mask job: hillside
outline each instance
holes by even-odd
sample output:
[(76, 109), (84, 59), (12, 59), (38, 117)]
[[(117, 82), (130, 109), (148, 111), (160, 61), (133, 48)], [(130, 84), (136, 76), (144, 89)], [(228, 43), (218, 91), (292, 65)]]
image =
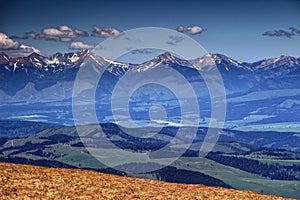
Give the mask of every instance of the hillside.
[(35, 198), (62, 199), (223, 199), (284, 199), (279, 197), (262, 195), (253, 192), (245, 191), (241, 191), (216, 187), (207, 187), (203, 185), (193, 185), (170, 183), (160, 182), (151, 180), (131, 178), (105, 174), (93, 171), (74, 169), (64, 169), (40, 167), (25, 165), (4, 163), (0, 163), (0, 199), (31, 199)]

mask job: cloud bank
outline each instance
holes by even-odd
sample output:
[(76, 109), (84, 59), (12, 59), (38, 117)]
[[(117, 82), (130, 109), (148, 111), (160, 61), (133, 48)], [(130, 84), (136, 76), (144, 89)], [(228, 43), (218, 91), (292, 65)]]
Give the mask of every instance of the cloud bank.
[(106, 38), (109, 37), (116, 37), (120, 35), (121, 31), (118, 30), (113, 28), (103, 27), (98, 27), (94, 25), (93, 28), (92, 35), (87, 32), (82, 30), (76, 29), (73, 28), (67, 25), (62, 25), (55, 28), (43, 28), (40, 33), (35, 32), (33, 31), (27, 32), (22, 36), (11, 36), (10, 39), (28, 39), (30, 38), (40, 40), (47, 40), (65, 42), (73, 42), (75, 38), (84, 37), (89, 37), (89, 36)]
[(294, 36), (300, 36), (300, 30), (294, 27), (290, 27), (289, 30), (285, 30), (279, 29), (280, 30), (267, 31), (262, 34), (264, 36), (275, 37), (273, 36), (278, 37), (283, 37), (292, 38)]
[(69, 49), (75, 50), (90, 49), (94, 48), (95, 46), (96, 45), (92, 45), (86, 44), (82, 42), (72, 42), (69, 47)]
[(70, 42), (74, 39), (80, 37), (86, 37), (90, 35), (85, 31), (79, 30), (80, 29), (75, 29), (69, 26), (65, 25), (62, 25), (55, 28), (43, 28), (41, 31), (41, 33), (37, 33), (32, 31), (28, 32), (25, 33), (25, 36), (20, 37), (16, 36), (12, 36), (11, 39), (26, 39), (30, 38), (34, 39), (47, 40), (57, 41), (66, 42)]
[(94, 25), (93, 27), (93, 31), (92, 36), (97, 37), (105, 37), (103, 38), (109, 37), (113, 37), (111, 36), (115, 37), (120, 35), (122, 33), (118, 30), (113, 28), (109, 28), (103, 27), (105, 28), (98, 27)]
[(13, 57), (20, 57), (27, 56), (34, 52), (39, 53), (41, 52), (37, 49), (33, 47), (24, 45), (17, 42), (8, 37), (6, 34), (2, 33), (0, 33), (0, 51), (1, 51), (7, 54), (8, 56)]

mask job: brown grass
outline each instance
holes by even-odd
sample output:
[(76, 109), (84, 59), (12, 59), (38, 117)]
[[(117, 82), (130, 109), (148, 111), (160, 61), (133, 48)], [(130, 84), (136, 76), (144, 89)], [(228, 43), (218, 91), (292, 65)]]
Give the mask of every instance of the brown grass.
[(223, 199), (221, 200), (230, 199), (284, 199), (279, 197), (262, 195), (248, 191), (242, 191), (231, 189), (227, 189), (216, 187), (207, 187), (203, 185), (195, 185), (168, 183), (150, 180), (124, 177), (100, 173), (93, 171), (74, 169), (63, 169), (40, 167), (16, 164), (0, 163), (0, 199), (114, 199), (119, 200), (130, 199)]

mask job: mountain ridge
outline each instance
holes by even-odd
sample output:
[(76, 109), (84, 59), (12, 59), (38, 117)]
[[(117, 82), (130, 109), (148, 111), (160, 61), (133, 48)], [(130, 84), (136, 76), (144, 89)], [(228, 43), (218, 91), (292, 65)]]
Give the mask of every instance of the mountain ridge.
[[(186, 60), (178, 58), (168, 52), (163, 53), (150, 60), (140, 64), (123, 63), (110, 60), (97, 55), (88, 50), (83, 50), (79, 52), (61, 53), (57, 53), (49, 57), (45, 57), (37, 53), (33, 53), (26, 57), (10, 58), (4, 53), (0, 53), (0, 88), (4, 93), (13, 96), (19, 91), (26, 87), (29, 83), (33, 83), (34, 87), (37, 91), (50, 87), (60, 82), (67, 82), (74, 81), (77, 73), (82, 67), (90, 66), (92, 70), (91, 74), (98, 74), (101, 72), (107, 72), (107, 82), (115, 82), (129, 70), (135, 73), (146, 72), (160, 66), (166, 65), (175, 69), (184, 75), (188, 79), (193, 81), (198, 72), (204, 72), (209, 71), (216, 66), (221, 75), (228, 94), (253, 91), (254, 90), (261, 90), (289, 88), (299, 88), (300, 66), (300, 58), (288, 56), (281, 56), (274, 58), (270, 58), (251, 63), (237, 61), (221, 54), (207, 54), (201, 57), (190, 60)], [(196, 80), (203, 81), (199, 74)]]
[[(23, 63), (19, 61), (29, 60), (31, 58), (38, 58), (43, 59), (48, 61), (43, 63), (48, 65), (55, 64), (66, 64), (65, 60), (75, 63), (78, 60), (72, 57), (77, 57), (82, 58), (93, 53), (86, 49), (78, 52), (74, 52), (62, 53), (58, 52), (48, 57), (34, 52), (27, 56), (20, 57), (16, 57), (12, 58), (3, 52), (0, 52), (0, 65), (6, 64), (11, 65), (17, 63), (15, 62), (20, 62), (20, 64), (29, 64), (27, 63)], [(236, 64), (241, 64), (246, 66), (251, 65), (259, 66), (261, 63), (266, 66), (286, 60), (297, 63), (300, 63), (300, 57), (298, 58), (291, 56), (285, 55), (281, 55), (277, 57), (271, 58), (265, 58), (258, 61), (252, 62), (245, 62), (236, 60), (229, 57), (225, 55), (218, 53), (208, 53), (201, 57), (196, 58), (189, 60), (185, 60), (188, 61), (202, 61), (209, 58), (213, 59), (217, 63), (224, 61), (230, 62)], [(183, 59), (180, 59), (173, 55), (169, 52), (165, 52), (155, 57), (151, 60), (158, 60), (164, 62), (173, 62), (184, 61)], [(129, 63), (124, 63), (112, 61), (108, 60), (110, 59), (102, 58), (111, 63), (126, 64), (131, 64)], [(149, 62), (147, 61), (143, 63), (135, 64), (136, 65), (140, 65)], [(30, 63), (34, 65), (34, 62)]]

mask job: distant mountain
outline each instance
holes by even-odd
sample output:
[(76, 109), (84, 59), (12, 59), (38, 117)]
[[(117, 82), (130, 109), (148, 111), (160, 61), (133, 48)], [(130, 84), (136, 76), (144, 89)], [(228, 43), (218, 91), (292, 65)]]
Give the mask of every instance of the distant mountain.
[[(10, 58), (5, 53), (0, 53), (0, 95), (5, 96), (7, 100), (11, 96), (35, 93), (44, 90), (55, 90), (62, 87), (66, 90), (71, 91), (69, 82), (73, 82), (80, 67), (92, 66), (94, 70), (92, 73), (101, 73), (104, 69), (107, 78), (106, 85), (113, 84), (129, 70), (131, 70), (135, 73), (146, 72), (157, 67), (164, 65), (169, 66), (177, 70), (181, 73), (190, 81), (195, 81), (195, 75), (198, 70), (205, 72), (216, 66), (221, 74), (228, 94), (241, 93), (256, 90), (262, 90), (292, 88), (300, 88), (300, 58), (296, 58), (289, 56), (281, 56), (276, 58), (266, 59), (253, 63), (239, 62), (220, 54), (208, 54), (193, 60), (184, 60), (176, 57), (167, 52), (158, 56), (151, 60), (141, 64), (132, 64), (115, 62), (99, 56), (87, 50), (80, 51), (82, 52), (68, 53), (57, 53), (50, 57), (46, 57), (33, 53), (26, 57)], [(203, 81), (201, 77), (197, 76), (196, 80)], [(70, 98), (69, 94), (63, 98)]]
[(250, 65), (260, 77), (260, 82), (258, 83), (258, 87), (264, 90), (271, 89), (299, 88), (300, 74), (300, 58), (296, 58), (289, 56), (281, 56), (276, 58), (265, 59), (248, 65)]
[(297, 58), (299, 59), (289, 56), (279, 56), (281, 57), (266, 59), (250, 64), (250, 68), (251, 67), (255, 70), (260, 72), (264, 72), (266, 77), (267, 76), (273, 77), (276, 76), (280, 76), (285, 74), (289, 74), (289, 73), (299, 69), (300, 63), (300, 58)]
[(7, 137), (7, 138), (18, 137), (27, 137), (36, 133), (42, 130), (49, 128), (58, 128), (62, 126), (55, 124), (49, 124), (41, 122), (37, 122), (23, 121), (0, 120), (0, 138)]

